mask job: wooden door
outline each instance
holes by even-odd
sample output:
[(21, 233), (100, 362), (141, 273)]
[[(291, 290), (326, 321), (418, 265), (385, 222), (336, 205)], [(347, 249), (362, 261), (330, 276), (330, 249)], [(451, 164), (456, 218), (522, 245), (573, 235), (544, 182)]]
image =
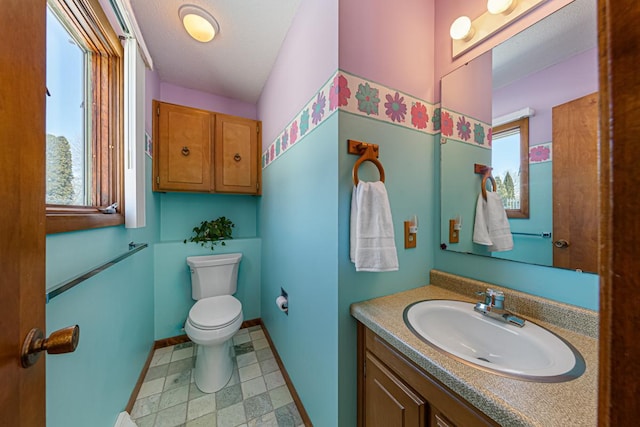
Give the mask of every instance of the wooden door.
[[(558, 267), (593, 272), (598, 272), (598, 228), (599, 224), (598, 181), (598, 94), (594, 93), (553, 108), (553, 238), (554, 242), (553, 253), (553, 266)], [(563, 246), (562, 241), (568, 242), (568, 246)]]
[(366, 356), (365, 385), (364, 395), (365, 399), (365, 427), (420, 427), (425, 426), (425, 420), (426, 402), (399, 379), (376, 358), (367, 352)]
[(2, 2), (0, 17), (1, 61), (0, 72), (0, 331), (0, 424), (8, 426), (45, 426), (45, 365), (44, 357), (29, 369), (22, 368), (20, 362), (20, 350), (24, 339), (30, 329), (36, 327), (45, 330), (45, 76), (45, 1), (6, 0)]
[(212, 157), (211, 144), (213, 136), (214, 115), (210, 112), (182, 106), (154, 101), (155, 118), (154, 133), (154, 139), (157, 143), (156, 156), (154, 156), (154, 191), (187, 191), (208, 192), (212, 191)]
[(215, 192), (222, 192), (252, 194), (260, 194), (261, 189), (260, 146), (260, 136), (261, 128), (260, 123), (253, 120), (220, 114), (216, 114), (215, 162)]

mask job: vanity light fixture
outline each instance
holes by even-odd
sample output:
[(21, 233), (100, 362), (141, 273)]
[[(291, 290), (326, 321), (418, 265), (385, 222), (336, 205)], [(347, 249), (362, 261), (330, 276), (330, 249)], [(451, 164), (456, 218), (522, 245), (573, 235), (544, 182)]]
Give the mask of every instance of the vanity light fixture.
[(472, 25), (471, 19), (467, 16), (460, 16), (453, 22), (450, 28), (450, 35), (453, 40), (462, 40), (467, 41), (471, 39), (474, 35), (475, 31)]
[(512, 12), (515, 8), (517, 4), (517, 0), (487, 0), (487, 11), (491, 14), (497, 15), (498, 14), (503, 14), (507, 15)]
[(188, 4), (180, 7), (178, 12), (184, 27), (188, 34), (194, 39), (203, 43), (211, 41), (219, 31), (219, 27), (218, 23), (213, 16), (198, 6)]
[(450, 33), (452, 40), (452, 57), (455, 58), (467, 51), (521, 17), (527, 14), (546, 1), (544, 0), (487, 0), (487, 11), (475, 19), (471, 20), (465, 16), (458, 17), (451, 26)]

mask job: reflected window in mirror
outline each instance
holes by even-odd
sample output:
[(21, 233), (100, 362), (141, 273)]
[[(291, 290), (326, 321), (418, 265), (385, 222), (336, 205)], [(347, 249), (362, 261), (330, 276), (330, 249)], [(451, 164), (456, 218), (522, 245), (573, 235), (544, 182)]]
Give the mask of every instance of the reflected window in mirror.
[(501, 196), (508, 218), (529, 218), (529, 117), (520, 119), (494, 127), (492, 131), (492, 161), (493, 175), (496, 181), (498, 194)]

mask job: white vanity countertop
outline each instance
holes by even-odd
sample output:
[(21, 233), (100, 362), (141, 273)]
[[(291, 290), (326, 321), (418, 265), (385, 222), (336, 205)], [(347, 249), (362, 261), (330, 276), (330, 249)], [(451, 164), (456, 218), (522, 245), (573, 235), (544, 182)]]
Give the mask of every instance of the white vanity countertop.
[[(460, 362), (433, 348), (414, 335), (404, 323), (403, 310), (413, 302), (431, 299), (448, 299), (475, 302), (468, 289), (469, 283), (461, 284), (458, 288), (463, 294), (452, 291), (440, 286), (450, 287), (432, 272), (431, 282), (441, 286), (431, 285), (351, 305), (351, 315), (393, 346), (415, 363), (497, 422), (505, 426), (596, 426), (597, 420), (598, 339), (592, 333), (597, 330), (597, 314), (591, 311), (549, 301), (554, 315), (561, 315), (564, 309), (578, 314), (571, 321), (578, 323), (575, 327), (565, 329), (508, 306), (509, 293), (515, 294), (514, 298), (522, 300), (524, 294), (495, 286), (493, 288), (504, 290), (507, 303), (506, 307), (561, 336), (579, 350), (586, 363), (586, 371), (578, 378), (570, 381), (557, 383), (541, 383), (509, 378), (485, 372)], [(532, 296), (534, 308), (538, 305), (546, 306), (545, 300)], [(458, 281), (457, 277), (446, 273), (434, 272), (444, 275), (446, 280)], [(489, 285), (459, 277), (473, 285)], [(557, 319), (560, 324), (573, 315), (565, 315)], [(579, 333), (572, 330), (580, 330), (584, 328), (589, 333)], [(539, 307), (533, 311), (542, 312), (546, 310)], [(543, 318), (549, 313), (541, 313)]]

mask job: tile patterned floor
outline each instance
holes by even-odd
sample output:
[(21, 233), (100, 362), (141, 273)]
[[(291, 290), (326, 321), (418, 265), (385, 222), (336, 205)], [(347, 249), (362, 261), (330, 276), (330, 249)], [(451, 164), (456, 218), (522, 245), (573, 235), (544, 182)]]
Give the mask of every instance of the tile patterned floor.
[(216, 393), (206, 394), (200, 391), (194, 383), (192, 371), (195, 360), (195, 345), (189, 342), (156, 350), (132, 411), (131, 416), (139, 427), (172, 427), (176, 426), (193, 427), (295, 427), (302, 426), (303, 422), (261, 327), (256, 326), (240, 330), (233, 338), (234, 358), (234, 372), (228, 384)]

